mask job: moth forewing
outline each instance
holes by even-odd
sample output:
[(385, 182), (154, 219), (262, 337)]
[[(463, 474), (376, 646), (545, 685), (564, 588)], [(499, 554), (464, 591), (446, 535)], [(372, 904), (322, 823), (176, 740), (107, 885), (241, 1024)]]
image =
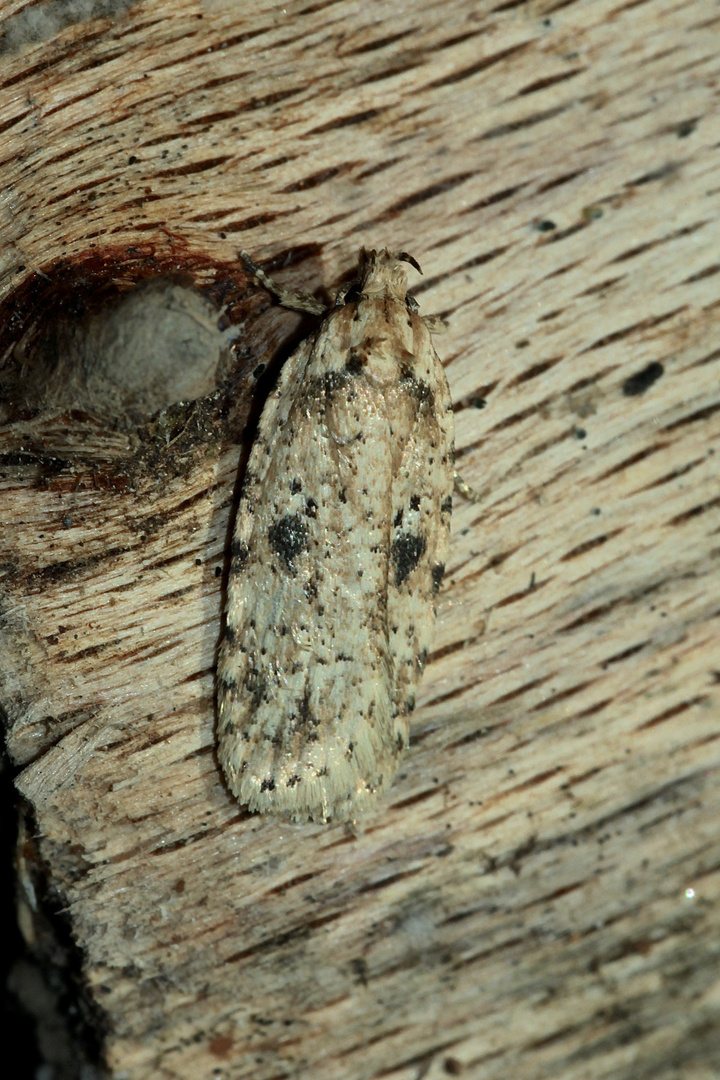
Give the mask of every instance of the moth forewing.
[(235, 529), (226, 612), (226, 628), (218, 665), (218, 755), (231, 791), (248, 808), (300, 820), (353, 820), (389, 785), (407, 741), (409, 715), (428, 649), (436, 594), (448, 541), (453, 471), (453, 425), (447, 381), (422, 319), (406, 304), (404, 267), (399, 257), (384, 251), (363, 256), (358, 298), (330, 310), (314, 337), (303, 343), (288, 361), (266, 405), (249, 461)]

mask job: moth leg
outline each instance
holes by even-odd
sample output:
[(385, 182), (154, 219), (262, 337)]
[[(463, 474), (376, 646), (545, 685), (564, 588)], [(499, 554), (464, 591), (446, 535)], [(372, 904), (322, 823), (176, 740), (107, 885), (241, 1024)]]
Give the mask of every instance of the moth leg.
[(350, 281), (343, 285), (338, 291), (335, 298), (334, 305), (336, 307), (340, 307), (344, 306), (348, 292), (358, 283), (354, 281)]
[(277, 296), (281, 306), (291, 309), (316, 315), (323, 315), (327, 312), (325, 305), (313, 296), (287, 289), (283, 286), (273, 281), (258, 265), (254, 263), (247, 251), (241, 250), (240, 255), (246, 266), (267, 290)]
[(436, 334), (443, 333), (448, 327), (448, 321), (440, 315), (427, 315), (425, 316), (421, 316), (428, 330), (432, 334)]
[(489, 493), (489, 488), (485, 488), (483, 491), (474, 488), (467, 484), (457, 472), (454, 473), (454, 485), (459, 494), (460, 494), (469, 501), (476, 504), (483, 502)]
[[(442, 333), (447, 329), (449, 324), (447, 320), (439, 315), (420, 315), (420, 317), (425, 324), (428, 331), (432, 334)], [(419, 306), (417, 300), (411, 293), (407, 293), (405, 297), (405, 302), (409, 311), (419, 315)]]

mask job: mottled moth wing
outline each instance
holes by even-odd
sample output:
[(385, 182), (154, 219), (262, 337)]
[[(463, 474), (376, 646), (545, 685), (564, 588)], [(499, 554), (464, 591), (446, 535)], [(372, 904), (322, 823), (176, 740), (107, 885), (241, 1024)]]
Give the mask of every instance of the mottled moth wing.
[(218, 755), (231, 791), (250, 809), (305, 820), (353, 820), (389, 784), (407, 740), (408, 719), (428, 647), (435, 598), (448, 542), (453, 475), (453, 425), (447, 381), (422, 319), (405, 304), (405, 274), (396, 257), (383, 252), (368, 257), (359, 298), (330, 311), (315, 337), (303, 343), (287, 363), (265, 407), (250, 456), (237, 518), (228, 586), (227, 623), (218, 666)]

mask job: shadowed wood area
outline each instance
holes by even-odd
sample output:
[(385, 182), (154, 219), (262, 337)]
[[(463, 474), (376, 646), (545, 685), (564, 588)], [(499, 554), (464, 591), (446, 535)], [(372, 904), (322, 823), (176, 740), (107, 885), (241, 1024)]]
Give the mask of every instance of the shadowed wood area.
[[(8, 0), (0, 24), (0, 411), (2, 708), (19, 797), (19, 925), (51, 991), (35, 1009), (55, 1075), (170, 1080), (311, 1077), (315, 1080), (432, 1080), (457, 1075), (489, 1080), (711, 1080), (720, 1073), (720, 713), (720, 376), (720, 10), (715, 0), (321, 2), (33, 4)], [(361, 245), (410, 250), (425, 271), (411, 283), (423, 313), (443, 314), (449, 328), (435, 339), (454, 394), (459, 472), (486, 496), (481, 506), (456, 498), (450, 552), (434, 639), (402, 768), (391, 789), (357, 827), (284, 824), (244, 812), (225, 789), (214, 753), (214, 677), (233, 512), (256, 416), (283, 360), (314, 323), (282, 310), (237, 260), (242, 247), (285, 285), (327, 298), (352, 274)], [(29, 961), (13, 975), (26, 1004)]]

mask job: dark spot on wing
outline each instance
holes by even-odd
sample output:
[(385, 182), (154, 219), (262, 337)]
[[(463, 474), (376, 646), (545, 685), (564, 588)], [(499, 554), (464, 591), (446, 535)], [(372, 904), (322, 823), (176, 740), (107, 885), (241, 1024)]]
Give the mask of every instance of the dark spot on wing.
[(298, 514), (284, 516), (276, 521), (268, 531), (268, 538), (272, 549), (283, 558), (289, 570), (294, 570), (294, 561), (297, 555), (307, 547), (308, 535), (308, 527)]
[(417, 401), (419, 405), (426, 405), (433, 406), (435, 398), (434, 393), (430, 386), (422, 380), (417, 378), (409, 367), (405, 366), (401, 369), (400, 376), (400, 381), (402, 388), (411, 394)]
[(441, 513), (451, 513), (453, 504), (452, 495), (448, 495), (441, 505)]
[(437, 593), (440, 587), (445, 569), (445, 563), (436, 563), (432, 568), (433, 591)]
[(270, 791), (275, 790), (275, 783), (274, 778), (270, 777), (262, 781), (260, 789), (261, 792)]
[(408, 577), (418, 564), (426, 549), (425, 537), (421, 535), (408, 533), (402, 533), (393, 542), (391, 551), (393, 564), (395, 569), (395, 586), (399, 587)]
[(346, 371), (332, 370), (320, 377), (317, 382), (319, 388), (320, 396), (325, 398), (330, 401), (339, 393), (348, 389), (354, 382), (353, 376)]
[(346, 371), (353, 375), (359, 374), (367, 362), (367, 355), (356, 347), (354, 347), (349, 350), (346, 362)]
[(290, 493), (295, 494), (302, 492), (302, 484), (299, 478), (295, 478), (291, 481), (290, 488)]
[(235, 695), (238, 690), (238, 685), (235, 680), (227, 676), (224, 676), (218, 680), (218, 693), (223, 696)]
[(307, 733), (317, 726), (319, 721), (312, 711), (310, 707), (309, 691), (306, 690), (302, 698), (298, 701), (296, 706), (297, 710), (293, 717), (295, 730), (301, 730)]

